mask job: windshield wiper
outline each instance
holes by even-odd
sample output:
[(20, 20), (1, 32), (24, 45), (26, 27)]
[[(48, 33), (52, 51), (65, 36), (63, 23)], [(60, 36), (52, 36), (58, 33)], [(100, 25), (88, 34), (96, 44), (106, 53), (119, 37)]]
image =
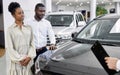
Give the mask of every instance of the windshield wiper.
[(117, 44), (107, 43), (102, 43), (102, 45), (114, 46), (119, 46)]
[(89, 43), (89, 44), (94, 42), (94, 40), (86, 39), (79, 39), (76, 38), (72, 40), (75, 41), (79, 43)]

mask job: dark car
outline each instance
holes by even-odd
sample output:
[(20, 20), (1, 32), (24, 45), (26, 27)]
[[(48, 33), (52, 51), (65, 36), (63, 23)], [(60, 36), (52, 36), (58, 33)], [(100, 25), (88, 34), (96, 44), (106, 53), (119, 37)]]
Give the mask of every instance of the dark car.
[(108, 54), (110, 56), (120, 58), (120, 19), (120, 15), (114, 14), (109, 14), (102, 16), (98, 17), (93, 20), (77, 34), (72, 40), (67, 42), (60, 46), (57, 50), (52, 56), (50, 61), (46, 63), (46, 65), (41, 62), (40, 63), (41, 68), (43, 72), (47, 72), (52, 75), (58, 73), (56, 74), (71, 75), (108, 75), (108, 74), (97, 59), (91, 50), (92, 45), (94, 44), (97, 39), (100, 43), (101, 43), (105, 50)]

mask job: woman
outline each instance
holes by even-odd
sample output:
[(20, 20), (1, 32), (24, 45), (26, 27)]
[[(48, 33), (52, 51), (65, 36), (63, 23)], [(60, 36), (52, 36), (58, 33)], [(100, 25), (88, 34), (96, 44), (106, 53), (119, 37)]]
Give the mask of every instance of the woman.
[(7, 33), (7, 50), (10, 57), (11, 62), (10, 67), (9, 74), (12, 75), (32, 75), (31, 71), (30, 69), (33, 63), (33, 58), (36, 56), (35, 47), (33, 43), (33, 36), (31, 27), (27, 26), (29, 25), (24, 25), (23, 21), (24, 19), (24, 14), (22, 9), (19, 4), (20, 3), (15, 2), (11, 2), (8, 7), (8, 9), (12, 16), (13, 16), (15, 20), (14, 24), (9, 27)]

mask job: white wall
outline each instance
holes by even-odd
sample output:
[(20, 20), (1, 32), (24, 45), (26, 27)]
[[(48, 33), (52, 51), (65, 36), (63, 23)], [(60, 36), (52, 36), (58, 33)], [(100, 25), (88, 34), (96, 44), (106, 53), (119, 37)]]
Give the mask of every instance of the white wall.
[[(68, 11), (80, 10), (84, 10), (89, 11), (90, 10), (89, 6), (80, 6), (82, 7), (71, 6), (59, 5), (58, 6), (56, 10), (57, 11), (61, 10)], [(53, 6), (53, 10), (55, 11), (55, 8), (54, 10), (55, 6)]]
[(59, 4), (58, 9), (58, 10), (71, 11), (75, 10), (74, 9), (74, 7), (72, 6), (66, 6), (62, 5), (61, 7)]
[(57, 6), (54, 4), (52, 4), (52, 11), (54, 12), (58, 10), (58, 6)]
[[(14, 20), (10, 13), (9, 11), (8, 13), (8, 5), (12, 2), (16, 2), (20, 3), (21, 6), (25, 14), (25, 19), (27, 19), (33, 17), (34, 13), (34, 8), (36, 4), (41, 2), (41, 0), (3, 0), (3, 9), (4, 23), (5, 37), (6, 40), (6, 33), (8, 27), (14, 23)], [(6, 66), (7, 64), (6, 68), (7, 68), (6, 72), (8, 73), (9, 65), (9, 59), (7, 51), (6, 52), (6, 59), (7, 63)], [(5, 39), (5, 44), (7, 44), (7, 43)]]
[(90, 6), (83, 6), (76, 8), (75, 6), (76, 10), (83, 10), (90, 11)]

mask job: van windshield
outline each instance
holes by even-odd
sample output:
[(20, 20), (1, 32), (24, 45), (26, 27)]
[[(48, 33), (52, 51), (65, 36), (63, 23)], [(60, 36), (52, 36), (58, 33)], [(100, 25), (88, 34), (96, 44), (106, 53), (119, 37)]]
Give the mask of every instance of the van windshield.
[(68, 26), (72, 23), (73, 19), (73, 15), (49, 15), (45, 18), (48, 20), (49, 20), (53, 27), (54, 26)]

